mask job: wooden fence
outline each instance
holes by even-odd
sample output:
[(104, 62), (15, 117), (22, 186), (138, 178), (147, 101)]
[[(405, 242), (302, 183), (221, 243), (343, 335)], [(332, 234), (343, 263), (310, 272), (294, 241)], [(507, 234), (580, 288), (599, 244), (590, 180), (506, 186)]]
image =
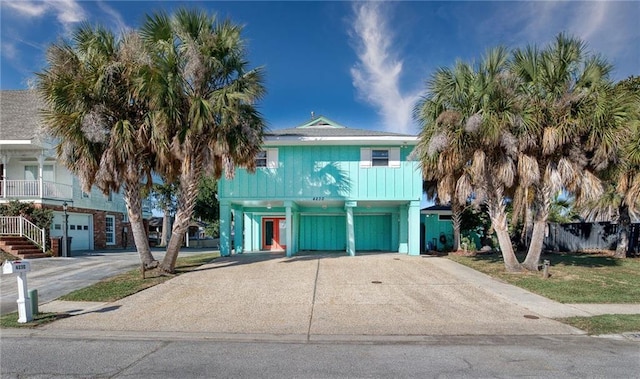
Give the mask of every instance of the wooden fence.
[[(564, 224), (550, 223), (548, 233), (544, 241), (544, 248), (547, 250), (563, 252), (569, 252), (589, 250), (616, 250), (617, 242), (618, 225), (610, 222), (601, 222), (599, 223), (572, 223)], [(628, 256), (636, 256), (640, 254), (640, 223), (635, 223), (630, 225)]]

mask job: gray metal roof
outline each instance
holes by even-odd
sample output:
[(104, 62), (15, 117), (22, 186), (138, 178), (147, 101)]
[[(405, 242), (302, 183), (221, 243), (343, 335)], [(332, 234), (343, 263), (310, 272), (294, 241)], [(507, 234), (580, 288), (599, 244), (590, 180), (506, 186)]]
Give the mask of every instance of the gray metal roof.
[(0, 140), (32, 140), (39, 136), (41, 125), (40, 111), (43, 107), (43, 103), (39, 98), (35, 90), (2, 90), (0, 93)]
[(315, 127), (308, 127), (306, 128), (292, 128), (275, 130), (271, 130), (265, 133), (265, 136), (278, 137), (386, 137), (392, 136), (401, 137), (410, 137), (410, 135), (370, 130), (346, 128)]
[(341, 125), (323, 116), (318, 116), (305, 123), (297, 127), (273, 130), (264, 133), (268, 137), (414, 137), (410, 135), (383, 131), (348, 128)]

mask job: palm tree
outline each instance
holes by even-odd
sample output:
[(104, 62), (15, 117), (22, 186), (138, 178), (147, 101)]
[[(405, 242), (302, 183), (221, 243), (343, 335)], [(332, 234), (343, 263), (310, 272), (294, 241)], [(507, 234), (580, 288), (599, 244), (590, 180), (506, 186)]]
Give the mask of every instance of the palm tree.
[[(592, 163), (599, 169), (599, 175), (606, 183), (604, 195), (583, 205), (581, 214), (589, 221), (616, 221), (618, 225), (618, 239), (614, 258), (625, 258), (629, 247), (629, 230), (631, 222), (631, 216), (640, 217), (640, 78), (631, 77), (614, 85), (604, 88), (602, 106), (597, 112), (593, 121), (594, 129), (607, 139), (608, 143), (598, 145), (593, 156)], [(603, 138), (593, 138), (597, 141)]]
[(242, 28), (228, 21), (218, 22), (214, 17), (203, 12), (180, 9), (170, 17), (162, 12), (149, 16), (140, 30), (146, 45), (152, 52), (153, 69), (140, 84), (140, 90), (152, 99), (154, 125), (158, 133), (154, 136), (153, 147), (158, 156), (162, 174), (168, 183), (177, 180), (179, 184), (178, 205), (172, 232), (165, 257), (159, 267), (166, 272), (173, 272), (180, 246), (192, 216), (198, 192), (198, 183), (202, 175), (211, 174), (218, 178), (223, 174), (232, 177), (236, 164), (254, 170), (255, 164), (254, 158), (261, 148), (264, 122), (254, 105), (265, 93), (262, 71), (258, 69), (248, 70), (244, 43), (241, 37)]
[(47, 53), (48, 67), (38, 74), (37, 88), (45, 102), (44, 117), (44, 127), (54, 138), (58, 138), (57, 153), (61, 161), (79, 178), (86, 192), (94, 185), (101, 189), (105, 194), (122, 189), (135, 243), (142, 262), (148, 268), (155, 267), (158, 263), (151, 254), (142, 217), (141, 187), (151, 184), (150, 175), (153, 165), (153, 157), (147, 142), (151, 132), (147, 117), (147, 102), (135, 94), (133, 83), (148, 61), (140, 39), (135, 33), (126, 33), (120, 38), (103, 28), (83, 25), (74, 32), (71, 42), (65, 41), (51, 45)]
[(446, 68), (439, 69), (427, 84), (427, 94), (416, 106), (414, 115), (422, 127), (418, 148), (425, 180), (436, 180), (438, 184), (438, 195), (442, 200), (453, 199), (452, 203), (464, 204), (472, 195), (475, 202), (484, 202), (496, 233), (507, 271), (520, 271), (521, 267), (515, 256), (507, 228), (506, 193), (514, 185), (515, 166), (518, 150), (518, 140), (512, 131), (524, 122), (520, 115), (518, 99), (511, 93), (512, 80), (506, 71), (508, 52), (503, 48), (496, 48), (487, 53), (480, 64), (475, 67), (464, 63), (457, 63), (453, 70)]
[(596, 198), (602, 193), (601, 185), (592, 167), (605, 167), (613, 157), (614, 145), (615, 121), (599, 117), (598, 113), (605, 107), (603, 94), (608, 83), (608, 75), (612, 67), (601, 58), (587, 53), (585, 43), (560, 33), (552, 44), (541, 50), (531, 46), (514, 51), (510, 70), (519, 80), (518, 93), (527, 104), (533, 120), (532, 127), (521, 135), (520, 155), (518, 159), (518, 184), (521, 190), (530, 188), (533, 192), (532, 209), (533, 213), (533, 228), (530, 245), (523, 266), (529, 270), (538, 270), (543, 241), (551, 203), (563, 188), (574, 194), (577, 204)]

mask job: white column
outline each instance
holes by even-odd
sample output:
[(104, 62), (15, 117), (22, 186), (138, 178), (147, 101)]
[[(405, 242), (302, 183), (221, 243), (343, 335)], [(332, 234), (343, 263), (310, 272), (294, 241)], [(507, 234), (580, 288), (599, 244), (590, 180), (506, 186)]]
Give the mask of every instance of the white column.
[(3, 169), (1, 174), (2, 176), (2, 190), (1, 197), (6, 198), (7, 196), (7, 168), (8, 162), (9, 160), (7, 156), (3, 155), (1, 157)]
[(44, 198), (44, 193), (43, 176), (43, 172), (44, 156), (42, 153), (38, 158), (38, 174), (39, 196), (40, 198)]

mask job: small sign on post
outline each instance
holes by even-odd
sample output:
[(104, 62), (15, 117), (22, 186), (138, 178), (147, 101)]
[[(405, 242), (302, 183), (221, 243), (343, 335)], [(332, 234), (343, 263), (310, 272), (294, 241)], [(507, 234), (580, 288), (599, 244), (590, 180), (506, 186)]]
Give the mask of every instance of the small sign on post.
[(18, 297), (17, 301), (18, 309), (18, 323), (24, 323), (32, 321), (33, 317), (30, 299), (28, 295), (27, 280), (27, 275), (26, 273), (30, 271), (30, 263), (27, 261), (5, 261), (2, 268), (3, 274), (17, 274), (18, 292)]

